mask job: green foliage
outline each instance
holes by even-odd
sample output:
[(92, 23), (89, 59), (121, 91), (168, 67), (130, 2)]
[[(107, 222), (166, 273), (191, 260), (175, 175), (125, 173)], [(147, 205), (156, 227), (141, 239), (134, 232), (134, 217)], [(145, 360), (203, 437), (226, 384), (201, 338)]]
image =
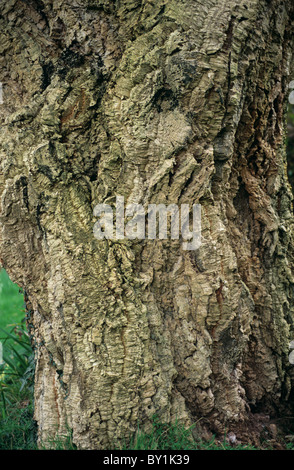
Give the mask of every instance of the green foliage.
[(8, 275), (4, 269), (0, 269), (0, 341), (2, 344), (3, 358), (3, 362), (0, 366), (0, 449), (32, 449), (36, 448), (36, 427), (33, 417), (33, 389), (34, 367), (34, 357), (29, 338), (24, 322), (24, 301), (22, 293), (18, 286), (11, 282)]
[(168, 425), (160, 422), (155, 415), (152, 425), (152, 429), (150, 433), (143, 433), (139, 428), (136, 434), (132, 437), (128, 446), (122, 448), (122, 449), (133, 450), (181, 450), (195, 449), (195, 442), (192, 433), (192, 428), (187, 429), (177, 423), (171, 424)]
[(288, 444), (287, 442), (286, 449), (289, 450), (294, 450), (294, 443), (293, 442), (289, 442)]
[(233, 446), (225, 440), (222, 442), (218, 442), (214, 436), (209, 442), (207, 442), (195, 439), (193, 435), (193, 426), (187, 429), (182, 425), (177, 422), (170, 424), (165, 424), (159, 421), (157, 415), (153, 419), (152, 428), (150, 433), (144, 433), (139, 428), (134, 436), (130, 439), (129, 443), (121, 446), (115, 447), (115, 449), (126, 450), (258, 450), (251, 445), (235, 445)]
[(6, 331), (0, 328), (0, 333), (2, 333), (0, 340), (2, 344), (3, 356), (3, 363), (0, 367), (0, 373), (2, 391), (7, 388), (8, 390), (12, 389), (16, 386), (19, 387), (20, 392), (25, 389), (32, 394), (33, 388), (34, 366), (34, 355), (31, 346), (30, 340), (25, 328), (22, 324), (14, 326), (11, 331)]
[[(0, 420), (0, 450), (30, 450), (37, 449), (36, 440), (36, 426), (33, 417), (33, 405), (31, 399), (28, 403), (19, 396), (18, 401), (15, 403), (8, 404), (6, 411), (6, 417), (1, 419)], [(26, 394), (23, 398), (27, 398)]]
[(34, 357), (29, 338), (24, 326), (20, 324), (15, 326), (9, 331), (1, 330), (2, 336), (0, 337), (3, 347), (3, 363), (0, 367), (0, 449), (31, 449), (36, 448), (36, 427), (33, 418), (33, 389), (34, 367)]
[(10, 280), (8, 274), (4, 269), (0, 269), (0, 328), (6, 328), (14, 324), (17, 324), (22, 321), (25, 315), (24, 308), (24, 302), (23, 295), (19, 287)]

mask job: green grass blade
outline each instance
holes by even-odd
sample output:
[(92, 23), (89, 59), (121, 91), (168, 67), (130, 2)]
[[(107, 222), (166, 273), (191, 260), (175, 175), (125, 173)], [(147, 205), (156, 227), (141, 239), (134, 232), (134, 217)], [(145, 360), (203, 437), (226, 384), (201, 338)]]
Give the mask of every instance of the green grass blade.
[(5, 420), (7, 412), (6, 411), (6, 404), (4, 392), (1, 384), (0, 389), (1, 397), (3, 405), (3, 417)]
[[(19, 360), (23, 368), (26, 368), (27, 366), (27, 362), (21, 354), (12, 346), (10, 346), (10, 350), (14, 353)], [(22, 373), (24, 372), (22, 369)]]
[(1, 328), (0, 327), (0, 331), (4, 332), (6, 335), (8, 337), (4, 339), (10, 338), (11, 339), (20, 345), (25, 349), (30, 352), (31, 350), (31, 345), (29, 344), (29, 340), (25, 333), (24, 333), (27, 339), (27, 341), (25, 341), (21, 340), (14, 335), (6, 331)]

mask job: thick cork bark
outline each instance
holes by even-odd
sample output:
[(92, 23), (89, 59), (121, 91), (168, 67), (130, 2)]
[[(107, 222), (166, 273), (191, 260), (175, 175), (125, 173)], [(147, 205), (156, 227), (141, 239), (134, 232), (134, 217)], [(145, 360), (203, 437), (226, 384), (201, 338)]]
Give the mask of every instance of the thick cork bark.
[[(294, 339), (293, 228), (292, 197), (285, 166), (285, 115), (293, 49), (293, 5), (291, 0), (156, 0), (110, 1), (96, 0), (5, 0), (0, 7), (0, 80), (3, 85), (3, 102), (0, 106), (1, 134), (1, 233), (0, 248), (2, 264), (13, 280), (26, 290), (28, 324), (36, 354), (35, 415), (38, 425), (40, 442), (71, 429), (74, 443), (81, 449), (107, 448), (125, 439), (139, 427), (147, 432), (156, 413), (162, 422), (199, 423), (214, 433), (245, 425), (254, 412), (278, 413), (289, 408), (294, 375), (289, 359), (289, 342)], [(194, 251), (183, 251), (182, 240), (97, 240), (93, 234), (95, 206), (100, 203), (115, 204), (117, 194), (124, 197), (127, 204), (202, 204), (202, 246)]]

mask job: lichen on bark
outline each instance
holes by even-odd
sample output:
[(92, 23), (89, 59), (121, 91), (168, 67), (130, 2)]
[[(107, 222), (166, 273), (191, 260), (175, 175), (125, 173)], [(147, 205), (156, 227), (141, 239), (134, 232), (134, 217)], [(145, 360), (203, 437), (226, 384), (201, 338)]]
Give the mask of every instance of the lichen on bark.
[[(285, 112), (293, 45), (293, 6), (289, 0), (169, 1), (126, 0), (119, 2), (73, 0), (70, 4), (62, 0), (24, 2), (10, 0), (0, 7), (0, 68), (5, 100), (1, 108), (1, 262), (13, 280), (25, 288), (32, 311), (33, 341), (36, 357), (35, 410), (40, 442), (71, 427), (74, 441), (79, 448), (104, 448), (128, 437), (138, 426), (148, 431), (155, 413), (165, 423), (177, 420), (187, 425), (197, 422), (214, 433), (245, 424), (254, 411), (274, 413), (291, 409), (293, 372), (288, 360), (289, 343), (293, 338), (293, 223), (292, 199), (285, 168)], [(115, 204), (116, 195), (124, 196), (126, 203), (153, 204), (202, 204), (202, 246), (195, 251), (183, 251), (180, 240), (98, 240), (93, 236), (94, 208), (99, 203)]]

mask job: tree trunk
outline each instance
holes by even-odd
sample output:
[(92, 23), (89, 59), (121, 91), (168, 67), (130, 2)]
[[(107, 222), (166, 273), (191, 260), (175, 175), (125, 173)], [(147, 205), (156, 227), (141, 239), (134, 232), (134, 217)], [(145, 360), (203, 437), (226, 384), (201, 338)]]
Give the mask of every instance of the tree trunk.
[[(155, 413), (162, 422), (199, 423), (199, 432), (237, 431), (237, 437), (252, 425), (251, 433), (268, 413), (272, 418), (284, 416), (292, 407), (293, 367), (289, 361), (289, 342), (294, 339), (293, 226), (292, 197), (287, 179), (284, 123), (293, 48), (293, 5), (291, 0), (124, 0), (118, 1), (99, 0), (7, 0), (0, 5), (1, 81), (3, 85), (3, 102), (0, 106), (1, 131), (1, 261), (11, 278), (26, 290), (28, 324), (36, 354), (35, 410), (40, 442), (71, 429), (74, 443), (81, 449), (109, 448), (139, 428), (148, 431)], [(113, 207), (119, 194), (127, 203), (150, 204), (201, 204), (202, 244), (197, 250), (184, 250), (180, 239), (96, 239), (92, 230), (97, 220), (93, 211), (97, 204), (106, 203)]]

